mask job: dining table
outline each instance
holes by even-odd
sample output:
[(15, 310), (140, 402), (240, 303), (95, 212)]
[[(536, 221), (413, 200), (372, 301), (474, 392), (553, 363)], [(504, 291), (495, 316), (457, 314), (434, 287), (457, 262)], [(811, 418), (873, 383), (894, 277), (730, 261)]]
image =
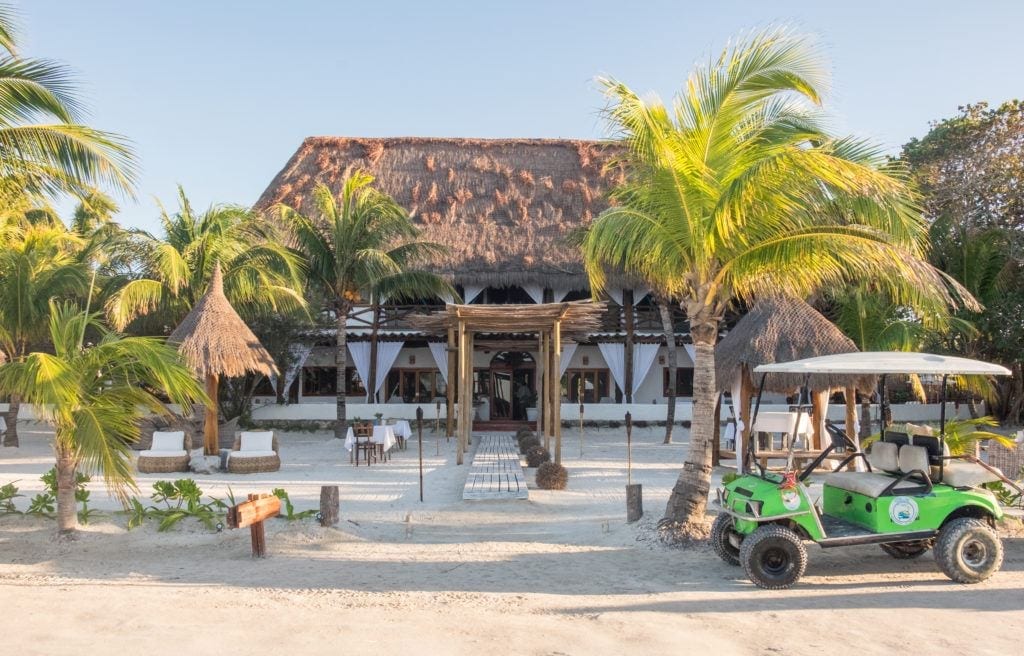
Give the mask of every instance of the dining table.
[(783, 438), (781, 448), (787, 448), (787, 440), (792, 440), (798, 436), (803, 437), (805, 445), (810, 443), (809, 439), (812, 432), (811, 419), (808, 413), (804, 412), (799, 413), (799, 421), (795, 411), (762, 411), (757, 414), (752, 427), (752, 433), (782, 434)]
[[(374, 425), (371, 441), (376, 444), (381, 445), (384, 453), (389, 452), (396, 445), (395, 427), (386, 425)], [(353, 428), (349, 426), (344, 444), (346, 450), (351, 452), (355, 446), (356, 440)]]
[(400, 448), (405, 448), (405, 444), (407, 440), (411, 439), (413, 432), (412, 433), (410, 422), (407, 420), (397, 419), (399, 420), (389, 420), (388, 425), (393, 429), (395, 436), (398, 440)]

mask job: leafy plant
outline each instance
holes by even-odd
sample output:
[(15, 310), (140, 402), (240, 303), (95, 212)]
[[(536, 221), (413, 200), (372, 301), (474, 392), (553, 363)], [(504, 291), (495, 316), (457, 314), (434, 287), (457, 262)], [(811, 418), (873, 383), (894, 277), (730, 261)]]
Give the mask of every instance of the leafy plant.
[(304, 519), (316, 515), (317, 510), (313, 509), (303, 511), (296, 513), (294, 507), (286, 490), (279, 488), (275, 488), (271, 492), (280, 499), (284, 510), (281, 516), (290, 521)]
[[(54, 518), (57, 500), (57, 479), (56, 468), (51, 468), (40, 477), (45, 487), (44, 491), (34, 496), (30, 501), (26, 514)], [(89, 507), (90, 492), (85, 486), (91, 481), (91, 477), (80, 472), (76, 472), (75, 483), (75, 499), (81, 506), (77, 513), (78, 519), (82, 524), (87, 524), (90, 518), (98, 514), (98, 510)]]
[(154, 491), (150, 497), (156, 505), (146, 506), (133, 497), (129, 502), (129, 519), (128, 528), (133, 528), (142, 524), (146, 518), (159, 519), (158, 531), (167, 531), (185, 518), (192, 517), (198, 520), (208, 529), (214, 530), (219, 516), (217, 510), (226, 507), (223, 501), (213, 499), (207, 503), (202, 502), (202, 491), (193, 479), (180, 479), (175, 481), (157, 481), (153, 486)]
[(974, 443), (983, 440), (994, 440), (1007, 448), (1015, 448), (1016, 444), (1012, 438), (990, 431), (984, 430), (983, 427), (998, 427), (998, 422), (990, 416), (976, 418), (947, 420), (945, 427), (945, 441), (952, 455), (962, 455), (974, 452)]
[(17, 514), (18, 512), (12, 499), (24, 496), (18, 493), (18, 489), (16, 481), (0, 486), (0, 514)]

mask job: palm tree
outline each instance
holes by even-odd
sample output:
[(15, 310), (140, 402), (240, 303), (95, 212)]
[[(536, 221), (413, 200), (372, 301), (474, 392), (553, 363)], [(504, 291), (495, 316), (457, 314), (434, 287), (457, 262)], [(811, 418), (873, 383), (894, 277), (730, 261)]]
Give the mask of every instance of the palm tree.
[[(188, 411), (192, 403), (204, 399), (202, 388), (182, 362), (176, 350), (159, 339), (120, 336), (105, 330), (94, 315), (70, 303), (51, 302), (49, 310), (49, 334), (55, 353), (34, 352), (0, 367), (0, 391), (19, 395), (47, 412), (55, 428), (58, 530), (66, 536), (76, 531), (75, 492), (76, 472), (81, 468), (102, 473), (107, 487), (124, 501), (128, 492), (135, 489), (130, 445), (139, 438), (139, 421), (145, 412), (163, 415), (171, 414), (154, 392), (162, 392)], [(97, 336), (95, 344), (86, 344), (86, 332)]]
[(735, 299), (750, 300), (759, 295), (784, 293), (804, 297), (826, 284), (837, 285), (853, 280), (876, 279), (899, 300), (952, 302), (946, 279), (924, 261), (927, 231), (914, 197), (897, 165), (886, 162), (880, 149), (857, 139), (832, 137), (824, 128), (816, 107), (821, 102), (824, 80), (821, 58), (809, 42), (779, 28), (742, 38), (709, 64), (694, 71), (670, 109), (658, 100), (645, 101), (619, 81), (603, 81), (610, 100), (607, 114), (623, 145), (627, 181), (613, 193), (616, 204), (594, 221), (582, 248), (593, 287), (603, 287), (606, 266), (639, 276), (678, 300), (686, 311), (696, 352), (693, 418), (689, 453), (668, 502), (665, 518), (687, 533), (702, 521), (709, 489), (715, 400), (714, 347), (723, 315)]
[[(85, 269), (76, 254), (82, 241), (62, 227), (11, 223), (0, 235), (0, 349), (11, 360), (19, 359), (46, 340), (51, 298), (69, 298), (84, 293), (87, 281)], [(6, 419), (7, 429), (3, 446), (19, 446), (17, 424), (21, 401), (20, 393), (13, 391), (10, 395)]]
[(134, 235), (144, 255), (141, 275), (131, 279), (115, 280), (105, 306), (108, 320), (117, 330), (123, 330), (136, 319), (149, 316), (151, 330), (165, 333), (179, 323), (205, 292), (217, 261), (221, 265), (226, 296), (243, 317), (252, 318), (268, 311), (289, 311), (304, 308), (301, 259), (282, 243), (273, 225), (251, 210), (239, 206), (215, 205), (200, 214), (194, 211), (183, 189), (179, 188), (179, 209), (174, 215), (161, 208), (162, 239), (140, 231)]
[(373, 177), (366, 173), (357, 171), (345, 179), (337, 200), (327, 185), (319, 184), (313, 192), (315, 214), (308, 217), (285, 205), (278, 205), (277, 211), (286, 225), (290, 227), (298, 249), (307, 259), (309, 281), (315, 292), (323, 295), (333, 311), (336, 319), (337, 415), (335, 437), (344, 438), (346, 424), (345, 388), (346, 350), (346, 322), (356, 304), (364, 299), (411, 300), (457, 294), (451, 285), (438, 276), (412, 267), (444, 252), (441, 245), (418, 240), (419, 232), (404, 209), (390, 197), (372, 187)]
[(25, 58), (18, 56), (14, 9), (3, 3), (0, 7), (0, 178), (15, 178), (28, 193), (49, 196), (65, 193), (85, 196), (96, 186), (107, 186), (129, 194), (134, 184), (136, 163), (127, 143), (122, 137), (81, 124), (82, 106), (77, 96), (73, 77), (64, 65), (53, 61)]

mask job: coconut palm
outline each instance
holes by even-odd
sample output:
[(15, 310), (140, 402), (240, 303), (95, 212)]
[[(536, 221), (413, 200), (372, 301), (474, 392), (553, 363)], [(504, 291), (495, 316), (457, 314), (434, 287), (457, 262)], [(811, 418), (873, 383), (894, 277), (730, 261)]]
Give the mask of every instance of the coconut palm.
[(386, 299), (392, 301), (413, 300), (447, 295), (456, 296), (455, 290), (439, 276), (413, 268), (418, 264), (444, 252), (443, 246), (418, 240), (419, 232), (404, 209), (390, 197), (372, 187), (373, 176), (358, 171), (345, 178), (337, 200), (327, 185), (319, 184), (312, 193), (314, 214), (306, 216), (285, 205), (277, 206), (276, 211), (291, 230), (298, 249), (307, 259), (309, 284), (328, 301), (336, 319), (337, 417), (334, 436), (344, 438), (346, 415), (345, 397), (346, 341), (346, 322), (354, 307), (363, 300)]
[(179, 323), (206, 291), (215, 266), (219, 262), (222, 270), (226, 297), (244, 318), (251, 318), (267, 311), (288, 311), (305, 307), (302, 291), (302, 267), (300, 258), (282, 243), (273, 225), (249, 209), (230, 205), (215, 205), (200, 214), (194, 210), (183, 189), (179, 188), (179, 210), (172, 215), (161, 207), (162, 238), (140, 232), (133, 235), (145, 255), (141, 275), (133, 279), (113, 281), (113, 290), (105, 304), (108, 321), (118, 330), (123, 330), (136, 319), (149, 317), (149, 330), (165, 333)]
[(83, 195), (98, 185), (130, 193), (133, 186), (136, 164), (127, 143), (122, 137), (81, 124), (82, 105), (75, 91), (75, 83), (67, 68), (58, 62), (19, 57), (14, 12), (8, 4), (0, 5), (0, 178), (16, 178), (30, 193), (44, 195), (68, 193)]
[[(10, 223), (0, 236), (0, 350), (13, 360), (21, 358), (33, 348), (46, 342), (50, 303), (52, 298), (70, 298), (84, 293), (87, 281), (85, 269), (77, 255), (82, 242), (78, 237), (61, 227), (22, 223)], [(3, 446), (19, 446), (17, 424), (21, 401), (19, 393), (15, 391), (10, 394), (6, 419), (7, 429)]]
[[(106, 331), (93, 315), (71, 303), (50, 302), (48, 330), (54, 353), (33, 352), (0, 368), (0, 391), (19, 395), (47, 414), (55, 429), (58, 530), (66, 535), (76, 530), (75, 491), (76, 471), (101, 472), (107, 487), (124, 501), (128, 492), (135, 489), (130, 445), (139, 439), (139, 421), (145, 412), (163, 415), (171, 414), (154, 392), (161, 392), (188, 411), (192, 403), (204, 399), (203, 391), (174, 348), (155, 338), (125, 337)], [(99, 336), (94, 344), (85, 343), (86, 332)]]
[(645, 101), (619, 81), (603, 80), (610, 102), (606, 113), (623, 146), (627, 181), (613, 193), (617, 203), (595, 220), (583, 244), (584, 259), (594, 288), (604, 286), (606, 268), (623, 270), (648, 280), (680, 302), (688, 317), (695, 349), (694, 404), (690, 450), (668, 503), (665, 517), (688, 531), (688, 521), (701, 522), (709, 490), (715, 398), (714, 347), (723, 315), (734, 300), (781, 292), (805, 298), (820, 287), (873, 278), (902, 302), (948, 304), (960, 289), (925, 262), (927, 229), (901, 171), (884, 160), (881, 149), (857, 139), (832, 137), (824, 128), (818, 109), (824, 88), (823, 62), (812, 44), (784, 29), (773, 29), (741, 39), (708, 64), (695, 70), (670, 108), (656, 99)]

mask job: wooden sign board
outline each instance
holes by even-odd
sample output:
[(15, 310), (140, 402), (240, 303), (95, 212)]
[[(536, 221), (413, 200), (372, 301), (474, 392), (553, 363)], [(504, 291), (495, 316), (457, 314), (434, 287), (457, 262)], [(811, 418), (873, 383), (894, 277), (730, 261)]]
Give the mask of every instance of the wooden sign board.
[(227, 516), (227, 524), (229, 528), (235, 529), (248, 527), (254, 524), (262, 522), (266, 519), (276, 517), (280, 512), (281, 500), (273, 495), (250, 495), (250, 500), (239, 504), (229, 509)]

